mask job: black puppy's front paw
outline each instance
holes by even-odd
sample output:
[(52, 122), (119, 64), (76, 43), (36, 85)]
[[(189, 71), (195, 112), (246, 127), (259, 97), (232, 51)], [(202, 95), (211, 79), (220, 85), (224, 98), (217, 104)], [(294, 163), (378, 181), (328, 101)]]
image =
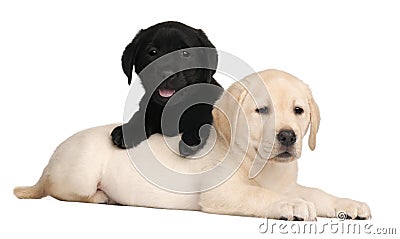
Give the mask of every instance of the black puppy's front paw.
[(119, 127), (114, 128), (112, 132), (111, 131), (112, 142), (117, 146), (120, 148), (124, 149), (126, 148), (124, 142), (123, 135), (122, 126), (117, 126)]
[(196, 145), (190, 146), (186, 144), (183, 140), (180, 140), (179, 143), (179, 150), (180, 154), (182, 157), (186, 157), (194, 154), (201, 148), (200, 145)]
[(180, 155), (184, 157), (186, 157), (194, 154), (204, 147), (205, 144), (209, 136), (210, 130), (211, 130), (211, 126), (207, 124), (201, 126), (198, 130), (193, 130), (193, 132), (197, 132), (199, 133), (198, 137), (196, 134), (187, 133), (183, 133), (181, 139), (179, 143), (179, 147)]
[(122, 149), (132, 148), (133, 146), (133, 144), (128, 144), (130, 143), (125, 142), (123, 134), (122, 126), (117, 126), (119, 127), (114, 128), (111, 134), (112, 140), (112, 141), (114, 144), (115, 145)]

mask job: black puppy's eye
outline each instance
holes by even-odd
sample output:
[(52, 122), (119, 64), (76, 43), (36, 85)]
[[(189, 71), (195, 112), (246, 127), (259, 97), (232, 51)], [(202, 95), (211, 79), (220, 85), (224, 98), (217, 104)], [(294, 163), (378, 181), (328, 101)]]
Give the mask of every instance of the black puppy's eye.
[(266, 107), (257, 108), (256, 111), (257, 113), (262, 114), (267, 114), (268, 112), (268, 107), (264, 106)]
[(181, 53), (183, 57), (189, 57), (190, 55), (191, 54), (187, 51), (182, 51), (182, 53)]
[(153, 49), (154, 50), (150, 50), (148, 54), (151, 56), (153, 56), (157, 55), (158, 51), (157, 53), (157, 50)]
[(294, 109), (294, 113), (298, 115), (300, 115), (304, 113), (304, 112), (303, 108), (299, 107), (295, 107)]

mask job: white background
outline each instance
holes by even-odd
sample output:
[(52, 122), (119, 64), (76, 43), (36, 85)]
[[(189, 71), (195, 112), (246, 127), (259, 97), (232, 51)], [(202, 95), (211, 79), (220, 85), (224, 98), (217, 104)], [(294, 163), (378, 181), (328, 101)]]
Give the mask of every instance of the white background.
[(243, 1), (238, 4), (219, 1), (81, 1), (37, 1), (3, 1), (0, 5), (0, 85), (1, 118), (0, 215), (0, 238), (22, 238), (29, 237), (58, 238), (109, 237), (115, 238), (166, 237), (196, 238), (201, 237), (267, 237), (258, 233), (258, 226), (264, 220), (252, 218), (215, 215), (195, 212), (61, 202), (53, 199), (31, 200), (17, 200), (11, 191), (17, 185), (30, 185), (36, 182), (54, 149), (63, 140), (75, 132), (89, 127), (122, 121), (124, 104), (129, 88), (120, 64), (122, 51), (139, 29), (167, 20), (176, 20), (204, 30), (216, 47), (240, 57), (256, 70), (275, 68), (290, 72), (310, 85), (321, 110), (322, 120), (315, 153), (305, 147), (300, 161), (299, 181), (303, 184), (318, 187), (339, 196), (348, 197), (367, 202), (372, 209), (374, 226), (393, 227), (398, 221), (400, 199), (398, 195), (399, 169), (399, 118), (400, 9), (395, 1), (262, 1)]

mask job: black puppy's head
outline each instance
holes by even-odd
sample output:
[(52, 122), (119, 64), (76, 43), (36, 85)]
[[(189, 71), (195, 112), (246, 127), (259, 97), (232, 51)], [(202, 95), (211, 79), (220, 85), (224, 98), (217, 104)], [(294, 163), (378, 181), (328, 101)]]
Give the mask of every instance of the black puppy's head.
[[(133, 67), (135, 67), (135, 71), (138, 75), (152, 62), (161, 57), (173, 52), (174, 56), (162, 58), (156, 62), (156, 66), (151, 75), (146, 77), (140, 76), (143, 85), (147, 93), (151, 93), (154, 100), (160, 104), (165, 104), (174, 93), (187, 86), (199, 83), (210, 83), (216, 68), (218, 56), (214, 46), (208, 39), (204, 32), (200, 29), (195, 29), (179, 22), (163, 22), (139, 31), (131, 43), (127, 45), (122, 57), (122, 64), (123, 70), (128, 78), (128, 83), (131, 84)], [(192, 54), (202, 54), (198, 51), (192, 51), (189, 49), (195, 47), (204, 47), (208, 48), (206, 55), (203, 54), (202, 59), (208, 61), (207, 65), (211, 65), (212, 69), (196, 68), (179, 71), (175, 70), (180, 66), (195, 58)], [(210, 55), (210, 48), (214, 49)]]

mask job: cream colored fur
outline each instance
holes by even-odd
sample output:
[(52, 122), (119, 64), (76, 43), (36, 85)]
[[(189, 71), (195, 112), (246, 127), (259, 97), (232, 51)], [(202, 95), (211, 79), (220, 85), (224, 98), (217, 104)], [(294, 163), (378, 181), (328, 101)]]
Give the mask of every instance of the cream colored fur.
[[(196, 173), (212, 168), (225, 159), (228, 164), (234, 168), (237, 163), (243, 162), (230, 178), (220, 185), (209, 190), (190, 194), (176, 193), (161, 189), (146, 180), (135, 168), (130, 160), (126, 151), (113, 146), (109, 135), (115, 125), (102, 126), (82, 131), (70, 137), (56, 149), (38, 182), (33, 187), (18, 187), (13, 191), (18, 198), (41, 198), (48, 195), (61, 200), (97, 203), (116, 203), (127, 205), (176, 209), (198, 210), (213, 213), (275, 218), (315, 220), (317, 216), (334, 218), (339, 211), (344, 211), (352, 218), (371, 218), (370, 209), (365, 203), (333, 196), (318, 189), (308, 188), (297, 184), (297, 160), (301, 155), (302, 139), (310, 127), (309, 146), (313, 151), (316, 145), (316, 136), (319, 125), (319, 111), (308, 87), (294, 76), (278, 70), (267, 70), (250, 76), (232, 85), (223, 95), (217, 103), (213, 113), (215, 129), (211, 134), (204, 149), (197, 153), (200, 158), (195, 160), (183, 159), (176, 154), (179, 137), (167, 138), (168, 146), (161, 135), (153, 135), (132, 150), (133, 159), (148, 159), (155, 156), (168, 168), (187, 173)], [(279, 143), (274, 141), (274, 136), (282, 129), (292, 129), (298, 137), (296, 142), (290, 149), (291, 157), (282, 158), (278, 155), (284, 150)], [(263, 165), (268, 158), (267, 163), (258, 174), (249, 173), (252, 167)], [(270, 111), (266, 114), (258, 114), (255, 109), (266, 106)], [(293, 110), (297, 105), (304, 109), (303, 115), (296, 115)], [(197, 184), (205, 183), (200, 180)]]

